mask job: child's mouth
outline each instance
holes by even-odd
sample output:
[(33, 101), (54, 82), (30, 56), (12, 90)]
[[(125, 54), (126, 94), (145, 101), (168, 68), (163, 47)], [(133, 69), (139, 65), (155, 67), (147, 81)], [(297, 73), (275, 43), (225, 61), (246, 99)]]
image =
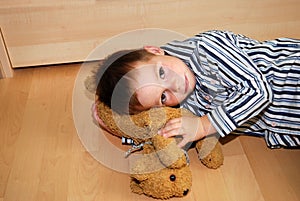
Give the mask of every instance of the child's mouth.
[(185, 76), (185, 91), (183, 92), (187, 93), (189, 85), (189, 82), (187, 76), (185, 74), (184, 78)]

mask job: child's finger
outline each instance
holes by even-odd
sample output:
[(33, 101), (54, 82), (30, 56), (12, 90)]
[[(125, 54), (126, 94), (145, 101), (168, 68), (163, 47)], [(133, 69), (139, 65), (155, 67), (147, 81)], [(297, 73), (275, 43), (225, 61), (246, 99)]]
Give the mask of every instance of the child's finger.
[(172, 119), (167, 122), (164, 127), (160, 129), (160, 131), (165, 132), (166, 132), (173, 129), (177, 128), (181, 126), (181, 118), (175, 118), (177, 119)]
[(176, 134), (178, 135), (181, 128), (181, 123), (175, 123), (173, 124), (169, 124), (167, 125), (163, 128), (159, 130), (158, 134), (160, 134), (166, 136), (170, 136), (170, 135), (174, 136)]
[(165, 126), (173, 124), (181, 123), (182, 119), (183, 118), (173, 118), (175, 119), (170, 119), (165, 125)]
[(181, 131), (180, 133), (181, 128), (175, 128), (166, 132), (162, 133), (163, 137), (169, 138), (170, 137), (179, 136), (177, 135), (182, 135)]

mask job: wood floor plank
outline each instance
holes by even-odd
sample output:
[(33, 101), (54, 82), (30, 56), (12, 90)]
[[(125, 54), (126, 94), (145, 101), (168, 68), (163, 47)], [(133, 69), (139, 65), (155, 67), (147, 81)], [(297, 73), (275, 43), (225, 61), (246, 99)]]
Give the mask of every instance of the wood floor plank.
[(201, 199), (209, 201), (215, 201), (219, 200), (230, 201), (229, 196), (222, 173), (220, 169), (214, 170), (206, 168), (199, 160), (195, 151), (189, 151), (189, 152), (191, 163), (191, 167), (193, 179), (192, 191), (190, 192), (193, 194), (194, 200), (198, 200), (201, 196)]
[(262, 194), (261, 190), (258, 185), (254, 174), (251, 168), (245, 155), (240, 155), (238, 156), (230, 156), (226, 158), (227, 164), (226, 162), (226, 166), (222, 167), (222, 171), (223, 175), (231, 201), (251, 201), (255, 200), (257, 201), (261, 201), (265, 200)]
[(249, 137), (243, 136), (241, 139), (242, 144), (252, 169), (253, 169), (256, 179), (256, 180), (259, 185), (266, 200), (279, 201), (285, 200), (294, 201), (300, 201), (300, 193), (299, 189), (300, 183), (300, 176), (299, 171), (300, 167), (299, 158), (300, 154), (300, 150), (282, 150), (284, 149), (276, 150), (272, 150), (267, 148), (264, 141), (260, 138)]
[(51, 87), (47, 91), (52, 96), (49, 105), (50, 112), (46, 127), (47, 127), (47, 136), (45, 136), (47, 142), (44, 147), (43, 160), (41, 166), (41, 170), (37, 195), (36, 200), (46, 200), (53, 201), (66, 200), (67, 196), (69, 176), (69, 170), (71, 165), (72, 143), (72, 138), (76, 136), (76, 131), (73, 124), (72, 115), (71, 99), (72, 95), (72, 84), (74, 81), (75, 73), (69, 73), (69, 69), (65, 68), (60, 69), (54, 69), (64, 71), (59, 74), (55, 73), (51, 75), (52, 79)]
[(220, 139), (224, 146), (222, 146), (225, 158), (224, 161), (224, 165), (220, 169), (222, 173), (227, 192), (230, 201), (250, 201), (254, 200), (259, 201), (263, 201), (264, 199), (261, 190), (258, 185), (252, 169), (246, 156), (244, 150), (240, 141), (240, 136), (233, 136), (229, 135), (227, 139)]
[(25, 109), (26, 109), (25, 104), (26, 105), (33, 75), (32, 70), (25, 70), (21, 72), (16, 70), (15, 77), (12, 79), (0, 79), (0, 129), (1, 127), (0, 141), (0, 198), (4, 196), (9, 176), (15, 156), (16, 148), (17, 147), (16, 143), (20, 135), (20, 131), (22, 127), (22, 122)]
[(287, 182), (292, 189), (295, 194), (295, 200), (300, 200), (300, 176), (299, 172), (300, 166), (300, 154), (299, 150), (279, 150), (274, 152), (275, 156), (275, 157), (280, 165), (282, 173), (285, 177)]

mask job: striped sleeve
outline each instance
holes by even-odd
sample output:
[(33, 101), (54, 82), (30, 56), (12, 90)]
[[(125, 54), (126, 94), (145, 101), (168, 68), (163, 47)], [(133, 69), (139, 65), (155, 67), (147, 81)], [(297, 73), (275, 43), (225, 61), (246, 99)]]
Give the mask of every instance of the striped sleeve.
[(219, 74), (221, 81), (225, 87), (230, 93), (227, 99), (222, 104), (218, 106), (209, 113), (208, 112), (208, 117), (213, 125), (221, 136), (224, 136), (235, 130), (238, 127), (251, 118), (259, 114), (265, 107), (269, 105), (272, 100), (272, 92), (271, 88), (263, 75), (255, 65), (251, 59), (239, 46), (239, 39), (244, 40), (241, 35), (236, 35), (230, 32), (214, 31), (209, 31), (196, 36), (197, 37), (201, 37), (198, 48), (203, 50), (205, 52), (208, 59), (214, 61), (218, 66)]

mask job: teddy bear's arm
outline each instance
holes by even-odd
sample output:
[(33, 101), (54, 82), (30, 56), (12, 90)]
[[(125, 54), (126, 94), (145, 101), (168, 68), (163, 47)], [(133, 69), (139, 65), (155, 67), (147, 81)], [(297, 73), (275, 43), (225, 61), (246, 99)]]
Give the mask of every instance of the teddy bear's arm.
[(156, 135), (152, 138), (152, 142), (155, 149), (160, 160), (164, 165), (169, 167), (172, 168), (180, 168), (187, 165), (188, 162), (185, 155), (184, 150), (183, 150), (177, 146), (176, 140), (173, 138), (165, 138), (160, 135)]

